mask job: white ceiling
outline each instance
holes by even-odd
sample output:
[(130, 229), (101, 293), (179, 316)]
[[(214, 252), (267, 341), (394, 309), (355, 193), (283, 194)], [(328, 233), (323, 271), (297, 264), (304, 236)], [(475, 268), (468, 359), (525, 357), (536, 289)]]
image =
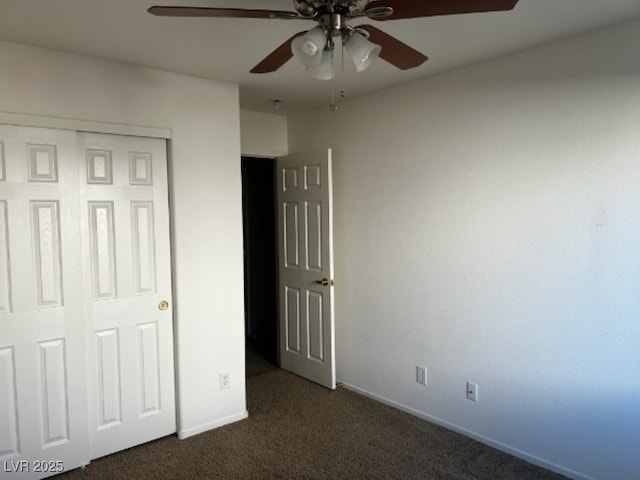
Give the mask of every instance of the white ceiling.
[[(520, 0), (513, 11), (378, 22), (363, 19), (352, 24), (371, 23), (430, 57), (428, 62), (413, 70), (401, 71), (379, 59), (365, 72), (357, 73), (345, 57), (345, 75), (331, 83), (309, 78), (303, 68), (291, 60), (275, 73), (256, 75), (248, 71), (294, 33), (314, 27), (313, 22), (297, 20), (187, 18), (154, 17), (145, 11), (151, 5), (174, 5), (292, 10), (291, 0), (0, 0), (0, 39), (88, 55), (239, 84), (242, 109), (270, 112), (288, 112), (329, 104), (332, 87), (337, 91), (343, 89), (351, 97), (397, 85), (586, 31), (640, 18), (640, 0)], [(268, 99), (282, 98), (285, 102), (275, 110)]]

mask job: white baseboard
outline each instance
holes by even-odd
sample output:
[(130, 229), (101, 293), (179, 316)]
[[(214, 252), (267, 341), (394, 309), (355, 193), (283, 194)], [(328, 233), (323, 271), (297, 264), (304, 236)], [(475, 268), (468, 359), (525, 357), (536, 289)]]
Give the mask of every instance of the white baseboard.
[(360, 394), (387, 405), (453, 431), (474, 439), (480, 442), (524, 460), (530, 463), (566, 476), (575, 480), (597, 480), (592, 477), (580, 473), (543, 459), (489, 438), (419, 411), (353, 385), (343, 382), (344, 388)]
[(182, 429), (177, 432), (178, 438), (182, 440), (195, 435), (239, 421), (248, 418), (248, 411), (244, 410), (246, 411), (240, 413), (222, 418), (215, 421), (192, 428), (186, 429)]

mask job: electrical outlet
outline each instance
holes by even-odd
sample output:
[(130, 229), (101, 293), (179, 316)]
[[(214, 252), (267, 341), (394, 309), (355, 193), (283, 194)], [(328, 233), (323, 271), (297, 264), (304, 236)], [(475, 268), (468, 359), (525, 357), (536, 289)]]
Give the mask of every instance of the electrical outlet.
[(231, 388), (230, 387), (230, 372), (226, 371), (225, 372), (221, 372), (219, 376), (220, 388), (222, 390)]
[(427, 384), (427, 372), (426, 367), (418, 365), (416, 367), (416, 382), (419, 384), (426, 386)]
[(478, 401), (478, 387), (477, 383), (467, 382), (466, 394), (466, 398), (471, 401), (476, 402)]

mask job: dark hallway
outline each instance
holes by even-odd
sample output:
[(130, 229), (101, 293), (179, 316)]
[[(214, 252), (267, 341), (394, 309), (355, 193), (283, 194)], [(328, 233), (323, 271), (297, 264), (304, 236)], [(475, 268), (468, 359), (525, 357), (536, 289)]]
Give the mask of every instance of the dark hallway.
[(275, 159), (242, 157), (241, 163), (242, 175), (245, 287), (245, 328), (246, 350), (246, 375), (250, 376), (277, 368), (278, 360), (277, 348), (278, 344), (277, 311), (277, 278), (275, 194)]

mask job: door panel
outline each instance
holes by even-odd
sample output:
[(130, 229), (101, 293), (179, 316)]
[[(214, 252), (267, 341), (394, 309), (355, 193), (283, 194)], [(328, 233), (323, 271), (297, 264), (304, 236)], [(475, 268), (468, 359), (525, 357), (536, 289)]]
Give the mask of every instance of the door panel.
[(97, 430), (102, 430), (119, 424), (123, 422), (121, 402), (122, 395), (120, 375), (121, 366), (119, 353), (120, 349), (119, 333), (117, 329), (110, 329), (96, 332), (96, 359), (97, 386), (98, 390), (97, 395), (100, 400), (99, 406), (97, 410)]
[[(82, 188), (83, 214), (88, 220), (83, 236), (87, 253), (85, 275), (92, 280), (86, 301), (92, 320), (88, 337), (89, 359), (89, 400), (92, 459), (176, 432), (173, 367), (173, 323), (171, 306), (171, 287), (166, 148), (163, 140), (82, 133), (80, 140), (86, 161), (85, 181)], [(159, 305), (164, 301), (170, 307), (160, 311)]]
[(67, 367), (65, 357), (65, 349), (66, 343), (64, 339), (39, 342), (38, 347), (39, 361), (41, 368), (40, 384), (43, 418), (43, 439), (44, 447), (48, 448), (56, 444), (64, 443), (69, 440), (68, 421), (69, 411), (66, 385)]
[(12, 295), (9, 271), (8, 229), (7, 220), (7, 200), (0, 200), (0, 314), (11, 312), (11, 299)]
[(298, 204), (295, 202), (284, 202), (283, 205), (284, 212), (283, 219), (284, 223), (283, 227), (284, 231), (283, 237), (284, 245), (284, 260), (286, 268), (299, 268), (299, 253), (298, 232), (299, 228), (298, 211)]
[(116, 295), (117, 284), (115, 262), (114, 202), (97, 202), (89, 201), (89, 229), (92, 266), (91, 264), (93, 299), (113, 299)]
[(327, 151), (295, 155), (277, 159), (278, 190), (277, 194), (278, 206), (279, 254), (281, 362), (283, 368), (329, 388), (335, 388), (333, 281), (331, 161), (331, 150)]
[(284, 317), (286, 320), (286, 346), (287, 352), (292, 352), (298, 355), (302, 354), (301, 347), (301, 321), (300, 316), (301, 312), (300, 303), (300, 290), (285, 285), (285, 308)]
[[(72, 132), (20, 127), (0, 126), (0, 159), (2, 174), (0, 178), (0, 465), (14, 466), (43, 460), (60, 461), (59, 466), (69, 470), (89, 462), (86, 391), (85, 333), (82, 295), (83, 283), (82, 270), (78, 256), (82, 247), (79, 237), (80, 208), (77, 192), (78, 175), (76, 134)], [(2, 478), (35, 478), (43, 474), (18, 472), (9, 469)]]
[(322, 204), (319, 202), (305, 202), (306, 211), (305, 224), (305, 236), (306, 268), (311, 271), (322, 273), (323, 269), (322, 260)]
[(10, 456), (17, 455), (19, 450), (18, 413), (16, 399), (17, 389), (15, 375), (15, 355), (13, 347), (0, 349), (0, 405), (4, 405), (0, 413), (0, 456), (6, 458)]
[(309, 359), (320, 362), (324, 362), (324, 348), (323, 309), (323, 294), (318, 292), (307, 291), (307, 302), (306, 309), (308, 313), (308, 351)]
[(59, 231), (59, 213), (58, 201), (31, 201), (30, 206), (32, 223), (32, 233), (33, 237), (36, 279), (37, 307), (54, 307), (62, 305), (62, 300)]

